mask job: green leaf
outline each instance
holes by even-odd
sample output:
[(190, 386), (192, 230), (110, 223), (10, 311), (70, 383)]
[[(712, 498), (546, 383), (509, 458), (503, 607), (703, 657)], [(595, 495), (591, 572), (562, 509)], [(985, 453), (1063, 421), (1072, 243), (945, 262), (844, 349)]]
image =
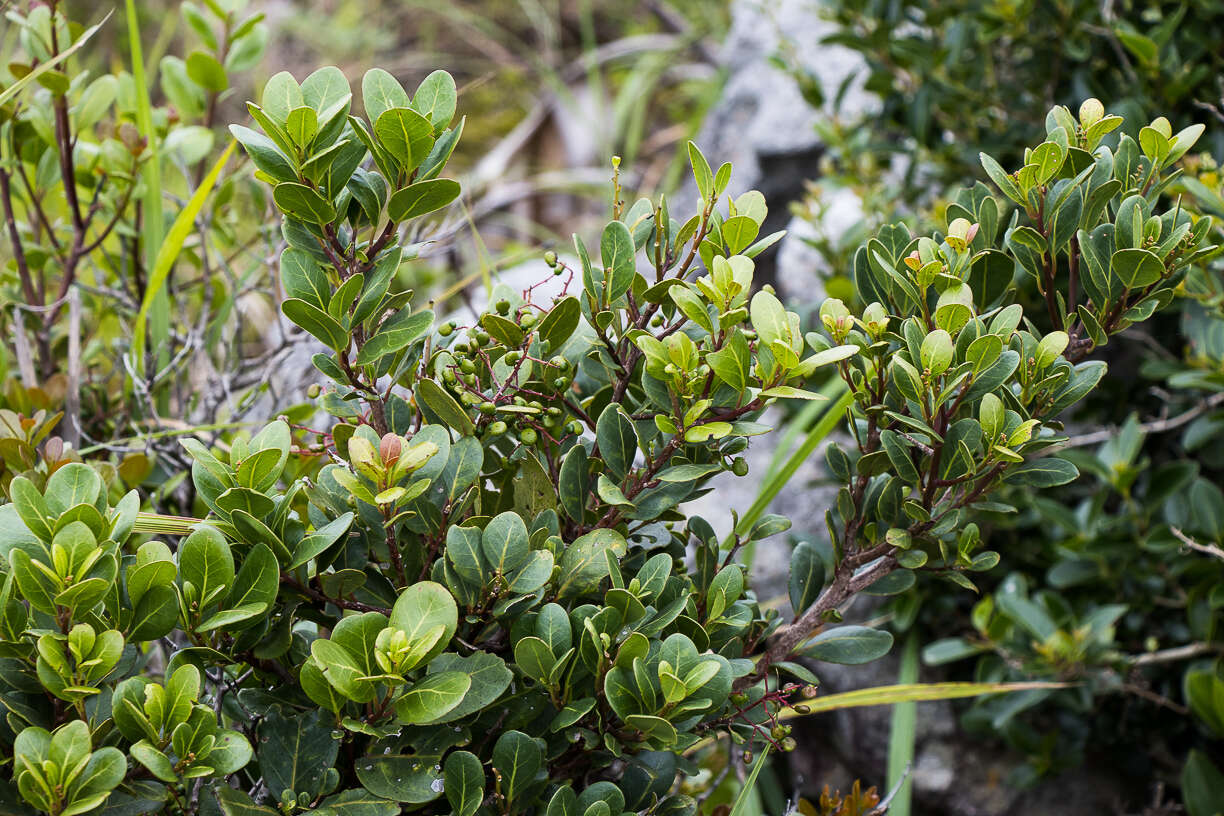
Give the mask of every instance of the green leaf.
[[(214, 528), (202, 525), (184, 540), (179, 549), (179, 584), (191, 583), (197, 589), (199, 599), (207, 598), (219, 589), (230, 587), (234, 583), (235, 573), (234, 562), (230, 547), (223, 536)], [(226, 597), (223, 592), (218, 599)]]
[(72, 816), (94, 809), (122, 782), (127, 772), (127, 762), (122, 752), (114, 747), (103, 747), (92, 753), (85, 765), (67, 787), (66, 798), (73, 804), (60, 812), (65, 816)]
[(1156, 254), (1148, 250), (1139, 248), (1126, 248), (1115, 251), (1110, 260), (1111, 272), (1119, 277), (1128, 289), (1136, 289), (1145, 287), (1161, 279), (1164, 274), (1164, 265)]
[(401, 807), (395, 802), (375, 795), (361, 788), (354, 788), (325, 798), (313, 812), (319, 816), (395, 816), (401, 812)]
[(375, 68), (366, 72), (362, 81), (362, 95), (366, 116), (370, 122), (376, 122), (385, 111), (394, 108), (407, 108), (410, 104), (409, 97), (400, 84), (391, 74), (381, 68)]
[(439, 133), (451, 123), (457, 107), (457, 91), (455, 81), (449, 73), (443, 70), (435, 70), (426, 77), (417, 88), (411, 103), (411, 107), (426, 117), (432, 124), (435, 133)]
[(741, 596), (744, 586), (743, 573), (738, 565), (730, 564), (719, 571), (711, 583), (707, 595), (707, 619), (712, 620), (717, 618)]
[(512, 511), (506, 511), (491, 519), (486, 526), (482, 535), (482, 550), (486, 563), (494, 570), (507, 577), (527, 560), (529, 552), (528, 530), (521, 516)]
[(428, 675), (413, 685), (396, 703), (396, 712), (398, 720), (407, 725), (424, 725), (439, 719), (457, 707), (471, 686), (471, 678), (459, 670)]
[(143, 739), (130, 747), (129, 754), (157, 778), (165, 782), (173, 783), (178, 781), (178, 775), (175, 771), (174, 765), (164, 753)]
[(442, 422), (465, 436), (472, 436), (475, 432), (475, 427), (470, 418), (455, 399), (433, 380), (427, 379), (420, 379), (416, 385), (416, 395)]
[(269, 608), (267, 603), (260, 602), (246, 604), (221, 611), (209, 617), (193, 628), (196, 633), (204, 633), (223, 628), (232, 631), (248, 628), (247, 626), (238, 627), (234, 624), (250, 621), (264, 613)]
[(213, 747), (207, 758), (207, 764), (219, 775), (227, 775), (235, 772), (246, 766), (253, 756), (253, 748), (244, 735), (234, 730), (226, 729), (217, 732)]
[(307, 185), (295, 182), (282, 182), (273, 188), (273, 197), (278, 208), (288, 215), (301, 221), (316, 224), (328, 224), (336, 219), (336, 210), (330, 201), (321, 193)]
[(668, 483), (676, 483), (693, 482), (699, 479), (722, 471), (722, 466), (715, 464), (706, 465), (688, 464), (683, 464), (668, 468), (660, 472), (656, 478), (660, 481)]
[(406, 107), (395, 107), (387, 110), (380, 114), (374, 124), (374, 136), (396, 162), (403, 173), (408, 174), (425, 160), (434, 143), (432, 123), (419, 113)]
[(862, 626), (847, 625), (833, 628), (822, 632), (809, 640), (801, 650), (803, 655), (815, 660), (848, 665), (857, 665), (871, 662), (887, 654), (893, 644), (893, 638), (890, 632)]
[(77, 505), (94, 503), (101, 494), (103, 483), (96, 471), (88, 465), (81, 463), (69, 463), (56, 470), (47, 481), (43, 496), (48, 513), (52, 516), (61, 516)]
[(430, 581), (422, 581), (407, 588), (399, 596), (392, 609), (389, 625), (406, 633), (410, 641), (421, 637), (436, 626), (444, 626), (444, 634), (421, 662), (426, 663), (446, 648), (457, 628), (458, 610), (454, 598), (443, 585)]
[(455, 816), (474, 816), (484, 798), (485, 784), (485, 774), (480, 760), (472, 753), (465, 751), (456, 751), (448, 755), (444, 768), (445, 794)]
[(702, 198), (707, 201), (711, 200), (714, 194), (714, 177), (708, 161), (694, 142), (690, 141), (686, 145), (695, 180)]
[(824, 565), (814, 545), (805, 541), (797, 544), (792, 552), (790, 563), (788, 587), (791, 606), (796, 614), (802, 613), (817, 599), (824, 583)]
[(305, 104), (303, 95), (300, 87), (292, 75), (286, 71), (282, 71), (271, 77), (264, 87), (260, 105), (274, 121), (283, 126), (286, 122), (291, 111)]
[(188, 75), (192, 80), (212, 93), (219, 93), (227, 89), (229, 83), (225, 69), (212, 55), (200, 50), (195, 50), (186, 58), (186, 66)]
[(732, 255), (738, 254), (748, 247), (755, 240), (759, 230), (759, 224), (751, 218), (745, 215), (738, 215), (727, 219), (721, 226), (721, 232), (723, 239)]
[(556, 302), (540, 322), (537, 329), (537, 333), (541, 341), (548, 342), (551, 349), (558, 351), (570, 337), (578, 326), (581, 315), (581, 308), (576, 296), (567, 296)]
[(483, 652), (476, 652), (466, 658), (450, 652), (438, 655), (430, 664), (428, 670), (430, 674), (451, 671), (460, 671), (471, 679), (471, 685), (462, 702), (435, 724), (451, 722), (483, 710), (495, 702), (508, 688), (515, 676), (499, 656)]
[(995, 603), (998, 610), (1019, 625), (1040, 642), (1044, 642), (1057, 632), (1057, 625), (1047, 612), (1038, 604), (1014, 594), (1000, 593), (995, 596)]
[(1025, 200), (1023, 193), (1015, 180), (999, 165), (997, 161), (985, 153), (979, 153), (979, 160), (987, 174), (1004, 195), (1015, 203), (1024, 206)]
[(514, 730), (510, 730), (501, 734), (494, 746), (492, 753), (493, 766), (500, 773), (502, 782), (502, 792), (507, 800), (507, 806), (533, 782), (536, 774), (540, 770), (543, 759), (542, 752), (534, 740), (524, 733)]
[(350, 340), (349, 335), (338, 322), (326, 312), (303, 300), (290, 298), (282, 302), (282, 311), (290, 320), (314, 337), (338, 353), (347, 350)]
[(1191, 750), (1181, 776), (1181, 781), (1184, 802), (1189, 816), (1218, 816), (1224, 812), (1224, 775), (1205, 754), (1198, 750)]
[(278, 707), (268, 709), (258, 728), (257, 755), (260, 771), (269, 790), (281, 791), (288, 790), (307, 794), (312, 798), (321, 793), (329, 769), (333, 768), (337, 759), (340, 742), (332, 736), (334, 722), (328, 713), (315, 710), (289, 716), (283, 715)]
[(129, 639), (135, 641), (152, 641), (164, 636), (174, 629), (179, 617), (178, 595), (170, 585), (151, 586), (136, 603), (127, 631)]
[(276, 816), (280, 812), (267, 807), (256, 805), (246, 793), (230, 787), (224, 784), (219, 784), (213, 787), (221, 812), (226, 816)]
[(282, 284), (288, 297), (303, 300), (321, 310), (325, 310), (333, 294), (333, 290), (325, 272), (313, 257), (300, 249), (288, 248), (282, 252), (280, 259), (280, 274)]
[(553, 668), (556, 662), (556, 658), (553, 652), (543, 640), (537, 637), (522, 637), (514, 644), (514, 662), (524, 674), (540, 683), (547, 685)]
[(425, 335), (433, 325), (434, 313), (428, 310), (413, 313), (406, 309), (380, 325), (377, 332), (360, 347), (355, 361), (357, 365), (370, 365), (387, 355), (397, 353)]
[(600, 455), (612, 476), (618, 481), (623, 481), (631, 468), (638, 451), (638, 438), (632, 422), (616, 404), (609, 404), (601, 413), (596, 424), (596, 436)]
[(718, 351), (707, 354), (706, 360), (717, 377), (738, 391), (742, 391), (746, 388), (752, 359), (748, 343), (741, 331), (735, 330), (728, 341)]
[(279, 586), (279, 565), (275, 556), (267, 545), (259, 542), (250, 550), (237, 574), (227, 603), (232, 608), (250, 604), (264, 603), (267, 608), (271, 608), (277, 597)]
[(567, 547), (561, 557), (557, 594), (559, 598), (578, 597), (594, 591), (608, 572), (607, 552), (618, 558), (626, 553), (626, 543), (624, 537), (612, 530), (599, 528), (578, 538)]
[(326, 124), (325, 113), (340, 108), (351, 99), (351, 90), (346, 75), (336, 66), (325, 66), (311, 73), (301, 84), (301, 90), (304, 103), (312, 108), (320, 116), (320, 124)]
[(777, 341), (789, 347), (791, 342), (790, 326), (785, 309), (777, 297), (763, 289), (755, 294), (750, 303), (750, 313), (753, 327), (757, 332), (766, 347)]
[(1075, 480), (1080, 474), (1075, 465), (1068, 460), (1053, 456), (1049, 456), (1027, 461), (1005, 471), (1004, 482), (1027, 485), (1041, 488), (1058, 486)]
[(292, 142), (299, 148), (306, 148), (317, 134), (319, 125), (316, 111), (310, 107), (303, 106), (292, 110), (289, 114), (285, 129)]
[(380, 754), (357, 760), (355, 764), (358, 778), (364, 787), (375, 795), (397, 802), (420, 804), (432, 801), (440, 796), (444, 782), (442, 773), (433, 769), (440, 761), (440, 755)]
[(461, 192), (460, 184), (452, 179), (438, 178), (414, 183), (396, 192), (388, 201), (388, 215), (393, 221), (400, 222), (415, 218), (443, 208), (458, 198)]
[(634, 242), (628, 227), (621, 221), (612, 221), (606, 225), (601, 236), (600, 248), (604, 271), (606, 303), (614, 305), (632, 286), (636, 271), (634, 256)]
[(348, 512), (303, 538), (298, 544), (294, 551), (292, 560), (285, 569), (293, 570), (309, 561), (325, 551), (346, 534), (350, 527), (354, 516), (353, 512)]

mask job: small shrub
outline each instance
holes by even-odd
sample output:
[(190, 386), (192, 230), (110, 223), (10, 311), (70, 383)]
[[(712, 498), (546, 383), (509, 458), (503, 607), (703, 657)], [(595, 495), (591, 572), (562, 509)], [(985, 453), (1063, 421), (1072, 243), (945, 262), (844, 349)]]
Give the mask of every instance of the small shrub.
[[(441, 321), (392, 285), (397, 269), (415, 253), (402, 229), (457, 199), (460, 185), (441, 175), (463, 128), (452, 78), (435, 71), (411, 95), (383, 70), (364, 75), (359, 118), (343, 73), (326, 67), (304, 79), (274, 75), (250, 112), (260, 130), (233, 127), (282, 215), (284, 314), (319, 342), (321, 432), (279, 421), (213, 449), (185, 440), (203, 520), (141, 516), (139, 495), (114, 490), (86, 463), (39, 463), (9, 484), (13, 503), (1, 507), (4, 740), (15, 756), (5, 798), (57, 816), (103, 807), (125, 812), (394, 814), (404, 808), (453, 813), (693, 814), (698, 803), (674, 788), (694, 752), (723, 743), (766, 753), (795, 746), (779, 715), (817, 680), (795, 657), (856, 664), (882, 657), (892, 644), (887, 632), (840, 622), (842, 605), (859, 591), (898, 592), (924, 570), (971, 588), (968, 576), (997, 562), (964, 514), (989, 503), (1003, 480), (1062, 485), (1078, 475), (1070, 461), (1041, 455), (1057, 440), (1057, 415), (1099, 383), (1105, 366), (1082, 360), (1113, 333), (1151, 316), (1205, 251), (1207, 224), (1164, 199), (1165, 185), (1197, 131), (1173, 135), (1161, 120), (1108, 149), (1101, 142), (1120, 122), (1095, 103), (1050, 112), (1046, 138), (1013, 174), (983, 159), (1002, 199), (981, 184), (960, 197), (946, 233), (914, 238), (901, 227), (884, 230), (855, 256), (854, 281), (870, 305), (859, 315), (832, 299), (820, 309), (825, 333), (807, 332), (767, 288), (752, 294), (753, 257), (778, 237), (757, 235), (766, 212), (759, 192), (724, 201), (731, 166), (713, 169), (695, 146), (688, 147), (701, 209), (676, 219), (664, 200), (615, 205), (595, 251), (576, 238), (573, 262), (546, 255), (562, 292), (549, 300), (502, 291), (470, 327)], [(762, 609), (734, 558), (743, 546), (788, 528), (773, 516), (726, 542), (683, 506), (723, 471), (743, 475), (742, 453), (771, 401), (813, 398), (802, 383), (825, 367), (847, 381), (855, 450), (830, 449), (830, 465), (845, 484), (828, 518), (833, 548), (797, 547), (791, 567), (792, 621)], [(1011, 300), (1016, 265), (1040, 281), (1056, 329), (1038, 336)], [(149, 532), (181, 535), (175, 549)]]

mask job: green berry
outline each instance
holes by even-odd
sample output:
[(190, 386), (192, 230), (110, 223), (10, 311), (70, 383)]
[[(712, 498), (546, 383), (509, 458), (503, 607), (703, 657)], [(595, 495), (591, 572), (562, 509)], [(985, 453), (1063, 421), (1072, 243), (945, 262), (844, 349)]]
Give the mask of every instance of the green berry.
[(490, 401), (485, 401), (480, 404), (479, 409), (482, 414), (487, 415), (492, 415), (496, 409), (496, 405)]
[(555, 251), (550, 250), (545, 252), (544, 259), (546, 264), (552, 267), (556, 267), (558, 260), (557, 255)]
[(538, 440), (538, 433), (532, 428), (525, 428), (520, 433), (520, 440), (525, 445), (532, 446), (536, 444)]
[(511, 305), (508, 300), (502, 299), (495, 304), (495, 308), (498, 313), (502, 315), (508, 314)]
[(488, 433), (493, 436), (498, 436), (504, 434), (508, 429), (507, 423), (503, 421), (499, 420), (492, 423), (488, 426)]
[(736, 476), (741, 477), (745, 476), (749, 473), (749, 468), (746, 460), (742, 457), (737, 457), (732, 463), (732, 471)]

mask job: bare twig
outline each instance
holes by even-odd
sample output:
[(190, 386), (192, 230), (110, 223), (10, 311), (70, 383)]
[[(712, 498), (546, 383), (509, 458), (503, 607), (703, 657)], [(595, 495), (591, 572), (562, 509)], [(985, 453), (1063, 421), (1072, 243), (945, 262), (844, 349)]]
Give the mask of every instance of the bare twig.
[[(1163, 433), (1178, 428), (1215, 409), (1224, 406), (1224, 391), (1210, 396), (1191, 408), (1172, 417), (1153, 420), (1140, 424), (1139, 429), (1145, 433)], [(1055, 449), (1089, 446), (1109, 441), (1118, 434), (1118, 428), (1109, 428), (1102, 430), (1072, 437)]]
[(1179, 647), (1156, 651), (1132, 657), (1129, 662), (1133, 666), (1139, 666), (1181, 661), (1208, 654), (1217, 654), (1224, 650), (1219, 644), (1199, 643), (1194, 643)]
[(1224, 550), (1213, 544), (1204, 544), (1200, 543), (1188, 536), (1179, 527), (1171, 527), (1171, 531), (1183, 544), (1191, 549), (1201, 552), (1224, 561)]

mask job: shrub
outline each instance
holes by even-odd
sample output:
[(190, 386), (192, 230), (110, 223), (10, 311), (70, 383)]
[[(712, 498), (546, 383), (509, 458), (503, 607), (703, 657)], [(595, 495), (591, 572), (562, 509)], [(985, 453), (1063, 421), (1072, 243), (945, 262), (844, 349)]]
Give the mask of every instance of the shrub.
[[(260, 59), (267, 35), (261, 14), (242, 14), (244, 3), (183, 5), (182, 13), (196, 45), (186, 60), (170, 55), (147, 75), (138, 51), (131, 71), (92, 71), (84, 66), (104, 19), (87, 29), (66, 18), (62, 3), (36, 3), (24, 11), (6, 3), (6, 20), (19, 51), (7, 58), (0, 100), (0, 201), (5, 257), (3, 325), (12, 356), (5, 355), (6, 408), (31, 415), (34, 406), (65, 417), (58, 430), (70, 447), (80, 450), (83, 441), (114, 442), (157, 413), (173, 412), (188, 420), (217, 409), (197, 392), (210, 368), (241, 376), (242, 349), (229, 321), (259, 249), (251, 180), (223, 172), (229, 154), (215, 149), (214, 121), (218, 104), (233, 79)], [(32, 464), (6, 448), (4, 482)], [(144, 84), (157, 79), (169, 103), (155, 108)], [(152, 469), (151, 463), (135, 457), (123, 476)], [(198, 375), (190, 388), (184, 372), (194, 365)]]
[[(723, 201), (731, 166), (713, 169), (695, 146), (688, 147), (701, 210), (676, 220), (664, 200), (616, 203), (594, 254), (575, 238), (573, 262), (547, 254), (560, 294), (502, 292), (472, 326), (441, 321), (392, 286), (396, 270), (415, 253), (402, 234), (461, 193), (442, 173), (462, 129), (453, 80), (439, 70), (410, 95), (385, 71), (364, 76), (360, 119), (341, 71), (325, 67), (302, 81), (278, 73), (249, 112), (262, 131), (233, 127), (282, 215), (284, 314), (321, 343), (318, 432), (280, 420), (214, 449), (185, 440), (202, 519), (141, 516), (139, 495), (113, 489), (86, 463), (40, 464), (10, 482), (12, 503), (0, 508), (5, 573), (0, 598), (6, 744), (16, 756), (4, 797), (57, 816), (104, 807), (130, 813), (167, 812), (394, 814), (405, 807), (460, 813), (694, 813), (697, 802), (674, 787), (695, 752), (738, 743), (744, 759), (795, 745), (783, 718), (801, 713), (814, 676), (795, 657), (859, 664), (884, 655), (892, 643), (887, 632), (840, 622), (843, 604), (859, 591), (897, 592), (924, 570), (971, 588), (967, 575), (997, 562), (964, 514), (989, 503), (1002, 480), (1061, 485), (1078, 474), (1069, 460), (1039, 456), (1057, 440), (1057, 414), (1099, 383), (1105, 366), (1082, 360), (1113, 333), (1151, 316), (1204, 253), (1208, 225), (1164, 198), (1167, 181), (1198, 132), (1171, 133), (1161, 120), (1110, 149), (1101, 142), (1121, 121), (1086, 102), (1077, 121), (1065, 108), (1050, 112), (1046, 138), (1012, 174), (983, 159), (1003, 198), (980, 185), (962, 196), (946, 233), (920, 238), (888, 228), (855, 257), (855, 283), (872, 303), (857, 316), (836, 300), (821, 307), (824, 334), (807, 332), (767, 288), (752, 294), (753, 257), (778, 237), (757, 235), (766, 210), (759, 192)], [(833, 548), (797, 547), (791, 566), (792, 621), (762, 608), (735, 559), (741, 548), (788, 526), (772, 516), (725, 542), (683, 507), (723, 471), (743, 475), (742, 453), (771, 401), (814, 398), (801, 384), (823, 367), (846, 380), (855, 450), (830, 449), (830, 465), (845, 484), (829, 517)], [(1010, 298), (1015, 264), (1040, 279), (1056, 329), (1039, 337)], [(174, 550), (147, 533), (182, 536)]]

